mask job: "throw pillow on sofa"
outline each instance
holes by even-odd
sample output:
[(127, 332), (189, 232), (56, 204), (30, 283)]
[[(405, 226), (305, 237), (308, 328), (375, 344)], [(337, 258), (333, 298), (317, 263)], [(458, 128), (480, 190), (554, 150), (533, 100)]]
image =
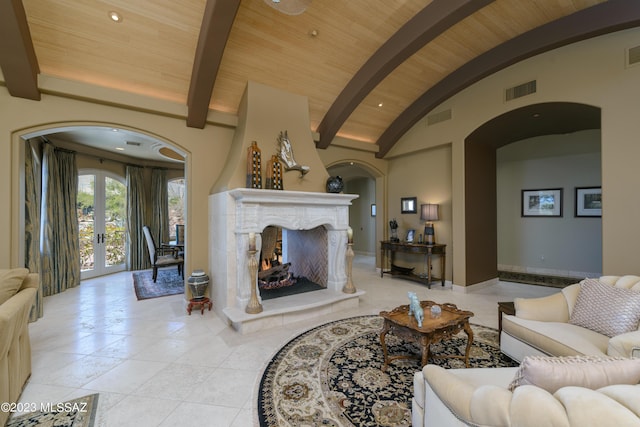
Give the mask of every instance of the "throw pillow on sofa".
[(580, 290), (568, 323), (586, 328), (610, 337), (637, 330), (640, 319), (640, 292), (608, 285), (595, 279), (586, 279), (581, 282)]
[(0, 305), (5, 302), (16, 294), (20, 288), (25, 278), (29, 272), (29, 270), (25, 268), (17, 268), (13, 269), (0, 269)]
[(578, 386), (595, 390), (610, 385), (625, 384), (634, 385), (640, 383), (640, 359), (630, 359), (619, 357), (577, 356), (554, 357), (550, 356), (525, 356), (513, 380), (509, 386), (510, 392), (520, 385), (535, 385), (553, 394), (560, 388), (568, 386)]

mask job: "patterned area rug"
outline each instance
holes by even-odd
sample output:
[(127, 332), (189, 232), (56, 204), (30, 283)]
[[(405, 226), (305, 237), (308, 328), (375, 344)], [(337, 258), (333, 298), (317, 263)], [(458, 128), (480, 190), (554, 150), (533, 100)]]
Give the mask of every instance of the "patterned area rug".
[(135, 293), (138, 300), (142, 300), (159, 297), (184, 293), (184, 280), (178, 272), (176, 267), (158, 269), (158, 276), (155, 284), (152, 277), (152, 270), (137, 271), (132, 273)]
[(7, 427), (66, 427), (92, 427), (94, 424), (98, 399), (98, 394), (94, 394), (57, 404), (51, 404), (49, 409), (43, 411), (43, 405), (38, 405), (41, 410), (10, 418), (7, 423)]
[[(361, 316), (332, 322), (312, 329), (293, 339), (280, 350), (265, 369), (260, 383), (258, 397), (258, 416), (261, 427), (305, 426), (350, 427), (378, 426), (397, 427), (411, 425), (411, 400), (413, 393), (413, 374), (420, 370), (419, 361), (412, 359), (393, 360), (386, 372), (382, 372), (383, 354), (379, 339), (383, 319), (378, 316)], [(497, 329), (472, 324), (474, 339), (470, 354), (470, 367), (519, 366), (514, 362), (499, 352)], [(432, 355), (464, 355), (467, 339), (463, 331), (451, 339), (431, 346)], [(386, 337), (389, 354), (420, 354), (418, 347), (405, 343), (390, 333)], [(465, 366), (462, 359), (430, 359), (429, 362), (448, 368), (460, 368)]]

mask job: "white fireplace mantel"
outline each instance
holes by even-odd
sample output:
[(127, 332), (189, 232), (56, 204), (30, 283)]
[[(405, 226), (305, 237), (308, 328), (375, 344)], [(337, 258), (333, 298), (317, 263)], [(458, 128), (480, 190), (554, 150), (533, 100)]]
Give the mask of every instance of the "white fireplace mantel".
[(235, 233), (261, 232), (266, 226), (275, 225), (296, 230), (310, 229), (320, 225), (329, 225), (332, 229), (346, 231), (349, 225), (348, 209), (352, 201), (359, 195), (349, 194), (317, 193), (309, 192), (272, 190), (236, 189), (227, 193), (235, 199), (237, 217), (235, 227)]
[[(328, 253), (328, 275), (326, 292), (340, 294), (347, 280), (345, 267), (347, 236), (349, 225), (349, 205), (359, 195), (293, 191), (250, 189), (240, 188), (210, 195), (210, 225), (211, 239), (210, 262), (212, 281), (212, 295), (216, 311), (231, 319), (233, 313), (243, 313), (250, 296), (252, 285), (257, 287), (257, 283), (252, 284), (248, 266), (249, 233), (255, 233), (257, 249), (261, 247), (261, 232), (268, 226), (277, 226), (292, 230), (309, 230), (322, 225), (327, 231)], [(296, 311), (297, 307), (291, 307), (291, 311)]]

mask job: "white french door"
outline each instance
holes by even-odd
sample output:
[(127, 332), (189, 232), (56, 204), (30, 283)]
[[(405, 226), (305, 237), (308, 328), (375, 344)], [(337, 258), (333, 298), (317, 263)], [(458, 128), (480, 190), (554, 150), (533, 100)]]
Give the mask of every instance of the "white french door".
[(81, 278), (85, 279), (125, 270), (126, 266), (126, 187), (121, 178), (107, 172), (106, 171), (81, 171), (79, 175), (78, 197), (77, 202), (79, 222), (80, 237)]

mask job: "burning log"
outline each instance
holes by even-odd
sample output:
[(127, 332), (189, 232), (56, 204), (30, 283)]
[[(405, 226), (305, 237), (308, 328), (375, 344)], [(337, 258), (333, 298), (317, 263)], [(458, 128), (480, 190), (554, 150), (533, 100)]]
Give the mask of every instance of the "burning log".
[(262, 271), (258, 271), (258, 284), (261, 289), (273, 289), (292, 285), (296, 282), (292, 275), (289, 271), (290, 263), (284, 263), (286, 264), (277, 265)]

